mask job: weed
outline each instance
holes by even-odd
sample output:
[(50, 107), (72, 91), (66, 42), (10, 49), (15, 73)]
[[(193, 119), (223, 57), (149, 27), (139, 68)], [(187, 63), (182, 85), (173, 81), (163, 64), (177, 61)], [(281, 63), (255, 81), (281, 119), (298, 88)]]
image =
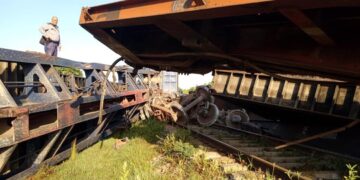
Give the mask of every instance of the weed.
[(195, 154), (196, 150), (196, 148), (190, 144), (188, 143), (183, 142), (182, 140), (178, 140), (175, 136), (176, 135), (172, 133), (168, 135), (163, 139), (162, 139), (160, 143), (161, 145), (161, 151), (166, 155), (180, 158), (184, 158), (189, 159)]
[(217, 163), (213, 161), (208, 160), (207, 161), (203, 155), (198, 155), (193, 158), (192, 165), (193, 169), (204, 177), (222, 177), (223, 175), (223, 174)]
[(290, 170), (289, 170), (286, 172), (285, 173), (288, 177), (288, 178), (292, 180), (295, 176), (298, 180), (299, 180), (302, 174), (302, 173), (298, 171), (294, 172), (293, 172)]
[(274, 178), (275, 176), (274, 177), (275, 170), (275, 165), (277, 164), (273, 163), (272, 170), (272, 174), (271, 174)]
[(345, 160), (331, 155), (322, 155), (314, 153), (312, 156), (312, 158), (308, 158), (306, 161), (306, 167), (310, 169), (317, 170), (325, 170), (323, 169), (329, 170), (346, 171), (346, 169), (344, 166), (344, 164), (346, 164)]
[(164, 138), (160, 140), (160, 144), (159, 148), (161, 152), (167, 156), (168, 162), (177, 167), (178, 170), (175, 172), (171, 171), (171, 174), (175, 174), (178, 176), (174, 178), (180, 179), (184, 178), (185, 179), (219, 179), (223, 177), (223, 174), (218, 164), (210, 160), (206, 160), (203, 154), (199, 153), (199, 149), (188, 143), (183, 141), (184, 140), (188, 139), (189, 135), (190, 135), (188, 131), (181, 130), (174, 133), (169, 134)]
[(248, 165), (247, 166), (249, 170), (253, 170), (254, 166), (253, 161), (252, 157), (251, 159), (249, 158), (248, 158)]
[(55, 67), (56, 70), (62, 75), (74, 75), (78, 77), (82, 77), (83, 75), (80, 69), (69, 67)]
[(76, 158), (77, 150), (77, 146), (76, 148), (77, 144), (77, 139), (76, 138), (72, 141), (71, 146), (71, 152), (70, 159), (73, 160)]
[(346, 164), (346, 166), (348, 170), (348, 176), (344, 176), (345, 180), (355, 180), (360, 178), (359, 174), (358, 176), (358, 171), (355, 169), (357, 169), (357, 165)]
[(187, 129), (177, 129), (174, 134), (175, 138), (180, 140), (184, 142), (186, 142), (190, 140), (191, 135), (191, 131)]
[(119, 133), (120, 134), (115, 135), (115, 137), (120, 138), (128, 137), (129, 139), (136, 138), (142, 138), (146, 140), (147, 142), (155, 144), (159, 139), (159, 137), (161, 137), (165, 136), (165, 123), (163, 122), (156, 121), (155, 119), (151, 118), (149, 120), (143, 121), (138, 122), (129, 129)]
[(126, 161), (123, 163), (121, 175), (119, 179), (122, 180), (127, 180), (130, 173), (130, 170), (129, 170), (127, 162)]
[(276, 179), (275, 176), (274, 176), (268, 171), (266, 171), (265, 174), (265, 179), (268, 180), (275, 180)]
[(302, 174), (301, 172), (297, 171), (296, 170), (295, 174), (298, 180), (299, 180)]
[(294, 173), (290, 170), (289, 170), (286, 172), (285, 173), (288, 177), (290, 180), (292, 180), (294, 176)]
[(240, 153), (238, 153), (237, 158), (238, 156), (238, 161), (243, 164), (246, 164), (244, 156), (245, 158), (246, 156), (244, 154)]

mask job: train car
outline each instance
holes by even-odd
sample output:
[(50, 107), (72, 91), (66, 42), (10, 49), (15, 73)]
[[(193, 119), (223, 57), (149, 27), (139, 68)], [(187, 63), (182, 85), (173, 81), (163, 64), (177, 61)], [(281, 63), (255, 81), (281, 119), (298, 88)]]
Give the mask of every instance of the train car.
[[(41, 53), (18, 51), (0, 48), (0, 154), (0, 179), (10, 177), (14, 179), (23, 178), (34, 172), (42, 165), (54, 165), (69, 157), (71, 144), (79, 151), (95, 143), (100, 139), (110, 135), (117, 130), (127, 128), (133, 120), (138, 119), (141, 106), (149, 100), (149, 88), (142, 79), (156, 78), (158, 72), (152, 70), (140, 69), (136, 72), (127, 66), (116, 66), (111, 70), (112, 76), (117, 77), (110, 80), (105, 75), (109, 70), (109, 65), (90, 63), (83, 63), (61, 58), (48, 56)], [(105, 87), (104, 102), (103, 110), (99, 107), (102, 93), (102, 87)]]
[(360, 33), (360, 2), (353, 0), (346, 1), (340, 0), (317, 1), (305, 0), (158, 0), (151, 1), (137, 0), (128, 0), (91, 7), (83, 7), (80, 17), (80, 25), (106, 46), (125, 57), (127, 63), (135, 67), (147, 66), (157, 70), (170, 70), (185, 73), (197, 73), (204, 74), (212, 71), (214, 76), (211, 93), (215, 98), (215, 104), (220, 109), (230, 110), (236, 108), (245, 108), (251, 121), (263, 133), (289, 140), (304, 139), (297, 144), (315, 140), (315, 145), (348, 155), (360, 157), (360, 144), (357, 124), (360, 118)]
[(228, 68), (267, 73), (280, 73), (319, 75), (355, 82), (359, 81), (360, 72), (359, 59), (359, 12), (360, 2), (352, 0), (347, 1), (337, 0), (320, 1), (302, 0), (192, 0), (156, 0), (152, 1), (134, 0), (128, 0), (92, 7), (86, 7), (82, 9), (80, 17), (80, 25), (111, 49), (125, 57), (128, 64), (135, 66), (150, 65), (157, 69), (164, 69), (184, 72), (205, 73), (217, 68)]

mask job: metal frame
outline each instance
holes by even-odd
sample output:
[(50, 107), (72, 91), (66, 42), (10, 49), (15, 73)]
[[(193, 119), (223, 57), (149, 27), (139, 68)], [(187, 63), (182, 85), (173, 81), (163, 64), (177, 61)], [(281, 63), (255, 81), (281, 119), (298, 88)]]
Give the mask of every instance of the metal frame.
[[(213, 85), (214, 89), (214, 95), (222, 97), (233, 98), (239, 101), (248, 102), (259, 104), (267, 105), (304, 112), (311, 112), (311, 113), (334, 117), (348, 121), (360, 119), (360, 89), (359, 85), (348, 84), (344, 82), (322, 78), (322, 80), (316, 79), (320, 77), (312, 77), (316, 80), (309, 79), (307, 80), (302, 77), (286, 80), (282, 80), (260, 73), (251, 73), (235, 70), (224, 70), (218, 69), (214, 71)], [(308, 88), (303, 88), (306, 84)], [(277, 86), (273, 85), (277, 82)]]
[[(214, 68), (220, 68), (226, 66), (245, 70), (249, 69), (241, 63), (218, 58), (200, 57), (194, 58), (185, 56), (179, 57), (143, 57), (142, 54), (161, 55), (174, 53), (197, 52), (215, 52), (230, 56), (243, 58), (263, 68), (275, 72), (326, 76), (359, 83), (360, 72), (358, 64), (358, 38), (358, 14), (360, 6), (360, 2), (353, 1), (330, 0), (325, 3), (316, 1), (306, 0), (203, 0), (196, 1), (192, 0), (157, 0), (151, 1), (136, 0), (118, 2), (91, 7), (83, 8), (80, 17), (80, 25), (100, 41), (117, 53), (124, 55), (127, 63), (135, 67), (144, 65), (159, 70), (168, 70), (189, 73), (208, 73)], [(134, 43), (138, 37), (142, 41), (142, 45)]]
[[(77, 132), (85, 127), (90, 127), (90, 132), (93, 128), (103, 130), (103, 125), (95, 125), (91, 122), (98, 117), (99, 111), (98, 109), (101, 92), (97, 89), (99, 85), (98, 82), (106, 81), (107, 90), (105, 96), (105, 107), (103, 111), (104, 116), (125, 114), (125, 109), (145, 103), (148, 97), (147, 95), (148, 91), (144, 86), (140, 89), (139, 87), (129, 83), (133, 81), (132, 69), (127, 66), (117, 66), (114, 70), (115, 74), (123, 73), (127, 74), (126, 82), (115, 81), (111, 82), (105, 79), (103, 72), (109, 69), (109, 65), (82, 63), (61, 58), (50, 57), (45, 55), (4, 49), (0, 49), (0, 66), (2, 69), (0, 76), (0, 161), (0, 174), (8, 176), (17, 172), (21, 169), (32, 166), (38, 166), (45, 160), (51, 156), (56, 156), (56, 153), (63, 151), (69, 138), (73, 138), (82, 134), (86, 136), (85, 132)], [(59, 67), (73, 67), (84, 70), (86, 77), (78, 77), (61, 75), (55, 70), (54, 66)], [(28, 157), (26, 161), (19, 161), (17, 167), (11, 167), (7, 162), (14, 161), (25, 153), (19, 147), (26, 149), (25, 154)], [(117, 122), (111, 124), (120, 124), (124, 121), (122, 117), (117, 117)], [(127, 86), (126, 90), (120, 90), (115, 86), (122, 85)], [(92, 137), (98, 137), (99, 131), (94, 131)], [(143, 73), (155, 73), (143, 70)], [(65, 128), (69, 129), (63, 133), (62, 132)], [(106, 120), (107, 123), (112, 120)]]

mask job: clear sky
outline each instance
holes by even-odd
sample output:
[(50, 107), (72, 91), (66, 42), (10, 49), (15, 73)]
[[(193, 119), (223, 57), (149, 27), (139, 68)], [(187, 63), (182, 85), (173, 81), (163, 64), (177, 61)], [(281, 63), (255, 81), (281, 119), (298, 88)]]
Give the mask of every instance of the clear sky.
[(5, 48), (26, 51), (26, 50), (43, 52), (43, 46), (38, 43), (41, 36), (38, 30), (41, 25), (49, 22), (52, 16), (58, 16), (59, 20), (59, 25), (61, 37), (62, 50), (59, 54), (59, 56), (79, 61), (90, 62), (95, 62), (110, 63), (119, 56), (98, 41), (89, 33), (79, 26), (79, 17), (82, 6), (91, 6), (111, 2), (111, 0), (28, 0), (0, 0), (0, 47)]
[[(43, 52), (43, 46), (38, 43), (41, 36), (39, 30), (38, 30), (40, 26), (50, 21), (52, 16), (56, 16), (60, 19), (58, 24), (60, 29), (62, 49), (59, 53), (60, 57), (66, 58), (78, 61), (89, 62), (94, 62), (110, 64), (120, 56), (115, 53), (97, 40), (89, 33), (79, 26), (79, 19), (81, 8), (85, 6), (92, 6), (112, 2), (115, 0), (0, 0), (0, 47), (10, 49), (25, 51), (34, 51)], [(201, 85), (210, 81), (211, 81), (211, 75), (203, 76), (198, 75), (182, 76), (179, 77), (179, 84), (181, 88), (188, 88), (197, 85)]]

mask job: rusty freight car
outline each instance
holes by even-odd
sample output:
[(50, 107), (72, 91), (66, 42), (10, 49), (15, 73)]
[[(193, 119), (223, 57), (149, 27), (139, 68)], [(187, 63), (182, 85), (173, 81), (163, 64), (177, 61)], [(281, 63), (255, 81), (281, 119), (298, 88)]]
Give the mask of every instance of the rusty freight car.
[(215, 95), (258, 104), (284, 108), (345, 119), (347, 121), (359, 119), (360, 88), (359, 84), (360, 76), (360, 33), (360, 2), (333, 0), (324, 1), (270, 0), (226, 0), (222, 1), (212, 0), (159, 0), (149, 1), (136, 0), (119, 2), (81, 9), (80, 25), (111, 49), (125, 57), (127, 63), (135, 67), (147, 66), (159, 70), (163, 69), (189, 73), (205, 73), (213, 71), (214, 78), (213, 85)]
[[(77, 138), (77, 149), (81, 150), (93, 144), (102, 137), (110, 135), (116, 130), (126, 128), (131, 122), (139, 117), (139, 109), (148, 99), (152, 79), (158, 79), (158, 72), (147, 69), (139, 69), (135, 74), (130, 66), (117, 66), (112, 70), (113, 76), (117, 77), (110, 81), (105, 76), (104, 72), (109, 71), (109, 65), (90, 63), (83, 63), (61, 58), (47, 56), (40, 53), (18, 51), (0, 48), (0, 180), (9, 177), (14, 179), (23, 178), (37, 170), (41, 164), (56, 164), (67, 158), (70, 153), (70, 143)], [(102, 122), (99, 120), (99, 103), (101, 95), (101, 82), (105, 83), (106, 88)], [(58, 68), (76, 68), (81, 74), (64, 74)]]
[[(145, 66), (160, 70), (169, 70), (186, 73), (201, 73), (213, 72), (212, 94), (215, 98), (215, 104), (220, 108), (229, 109), (241, 107), (249, 111), (251, 121), (262, 127), (261, 131), (285, 139), (305, 139), (293, 142), (295, 144), (304, 143), (316, 139), (316, 145), (323, 144), (325, 149), (330, 149), (348, 155), (360, 157), (360, 148), (358, 122), (360, 118), (360, 33), (360, 2), (355, 0), (331, 0), (323, 1), (301, 0), (155, 0), (151, 1), (141, 0), (128, 0), (98, 6), (82, 8), (80, 19), (80, 25), (105, 45), (125, 58), (127, 63), (135, 68)], [(258, 113), (267, 118), (259, 118)]]
[(263, 71), (275, 73), (282, 73), (319, 75), (359, 82), (360, 71), (359, 58), (360, 2), (355, 0), (332, 0), (322, 1), (300, 0), (157, 0), (150, 1), (139, 0), (129, 0), (93, 7), (82, 8), (80, 19), (80, 25), (111, 49), (127, 58), (127, 63), (136, 66), (146, 65), (161, 69), (169, 69), (184, 72), (204, 73), (216, 68), (223, 68), (242, 69), (250, 71)]

